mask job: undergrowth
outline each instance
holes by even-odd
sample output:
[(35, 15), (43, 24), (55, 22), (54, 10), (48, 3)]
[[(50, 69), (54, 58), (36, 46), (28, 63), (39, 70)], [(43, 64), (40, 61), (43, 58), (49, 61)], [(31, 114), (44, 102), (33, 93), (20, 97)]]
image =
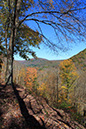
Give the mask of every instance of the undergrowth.
[(78, 121), (77, 122), (85, 127), (86, 127), (86, 116), (83, 116), (79, 113), (77, 111), (76, 107), (75, 107), (68, 103), (64, 102), (60, 103), (58, 103), (58, 106), (56, 108), (62, 109), (66, 112), (70, 114), (72, 120)]

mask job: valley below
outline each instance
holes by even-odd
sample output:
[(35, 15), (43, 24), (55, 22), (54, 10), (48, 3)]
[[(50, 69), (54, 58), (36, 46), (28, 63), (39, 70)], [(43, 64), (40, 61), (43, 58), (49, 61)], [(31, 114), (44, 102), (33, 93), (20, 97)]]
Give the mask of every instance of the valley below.
[(1, 68), (0, 79), (0, 129), (85, 129), (86, 127), (86, 49), (81, 52), (67, 60), (63, 60), (51, 61), (44, 59), (39, 58), (37, 59), (32, 59), (29, 61), (14, 61), (14, 72), (13, 70), (14, 76), (13, 78), (14, 82), (14, 88), (9, 85), (5, 86), (5, 79), (6, 59), (3, 60), (2, 69)]

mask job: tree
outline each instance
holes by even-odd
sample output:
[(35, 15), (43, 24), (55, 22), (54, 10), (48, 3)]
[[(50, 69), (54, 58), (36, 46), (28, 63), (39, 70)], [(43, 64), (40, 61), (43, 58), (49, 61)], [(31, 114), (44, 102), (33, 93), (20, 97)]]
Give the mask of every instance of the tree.
[[(7, 56), (7, 64), (6, 81), (8, 82), (10, 79), (11, 77), (11, 83), (13, 83), (13, 64), (14, 54), (19, 53), (22, 58), (28, 59), (28, 58), (27, 54), (30, 53), (34, 56), (35, 55), (33, 51), (30, 49), (30, 45), (36, 47), (38, 47), (39, 41), (40, 43), (43, 38), (43, 43), (44, 43), (49, 47), (56, 51), (59, 49), (65, 50), (65, 45), (61, 43), (60, 41), (65, 38), (66, 41), (72, 41), (76, 39), (84, 40), (85, 36), (86, 36), (86, 32), (85, 27), (86, 29), (85, 21), (86, 21), (85, 17), (86, 1), (82, 1), (82, 2), (79, 0), (75, 1), (75, 0), (49, 0), (48, 1), (44, 0), (6, 0), (8, 1), (4, 0), (2, 1), (0, 1), (0, 30), (0, 39), (1, 46), (0, 50), (2, 51), (3, 48), (4, 52), (4, 55)], [(57, 35), (58, 39), (58, 44), (55, 44), (50, 41), (44, 34), (42, 31), (42, 28), (41, 28), (43, 24), (47, 26), (49, 26), (53, 28), (56, 35)], [(36, 26), (38, 31), (34, 30), (33, 30), (29, 27), (29, 23), (27, 26), (27, 21), (31, 23), (33, 21)], [(82, 14), (83, 11), (83, 16)], [(64, 49), (63, 47), (64, 45)]]
[(85, 105), (86, 99), (86, 71), (85, 71), (81, 73), (80, 76), (77, 81), (76, 87), (74, 89), (73, 99), (72, 97), (73, 100), (71, 101), (74, 101), (75, 106), (76, 104), (77, 110), (77, 111), (81, 113), (83, 116), (84, 114), (86, 109)]
[[(7, 2), (4, 0), (1, 4), (1, 13), (0, 11), (1, 17), (0, 16), (1, 20), (0, 22), (1, 26), (1, 38), (3, 38), (1, 44), (1, 49), (2, 47), (5, 51), (4, 52), (5, 54), (3, 55), (7, 56), (7, 60), (6, 77), (6, 82), (10, 82), (13, 83), (13, 66), (14, 54), (20, 53), (19, 54), (20, 56), (26, 59), (29, 57), (25, 54), (28, 53), (33, 55), (31, 56), (35, 56), (35, 53), (28, 47), (33, 46), (38, 47), (39, 42), (41, 41), (41, 37), (40, 37), (38, 32), (33, 30), (27, 26), (28, 25), (22, 23), (21, 27), (20, 25), (19, 27), (20, 22), (19, 24), (19, 19), (20, 19), (26, 10), (27, 6), (29, 8), (30, 5), (27, 2), (29, 1), (23, 1), (27, 3), (26, 5), (23, 5), (23, 2), (20, 0), (15, 0), (15, 2), (12, 0), (8, 0)], [(25, 11), (24, 10), (25, 8)]]
[(65, 99), (63, 100), (67, 99), (66, 100), (70, 99), (68, 98), (69, 94), (69, 89), (72, 88), (75, 81), (78, 77), (79, 75), (78, 74), (75, 66), (71, 59), (67, 60), (65, 60), (61, 62), (59, 66), (60, 66), (60, 72), (61, 84), (62, 88), (61, 86), (62, 95), (65, 91), (66, 96), (64, 95), (65, 96), (61, 95), (64, 97), (61, 97)]
[(54, 68), (52, 68), (48, 69), (50, 68), (46, 68), (44, 69), (39, 72), (37, 80), (38, 80), (38, 84), (39, 84), (37, 88), (38, 91), (40, 95), (47, 99), (50, 105), (57, 106), (58, 100), (58, 73), (56, 69)]
[(33, 91), (37, 92), (35, 91), (36, 89), (36, 85), (37, 73), (37, 69), (35, 68), (28, 67), (26, 73), (26, 74), (25, 80), (26, 86), (29, 90), (31, 92), (35, 92)]

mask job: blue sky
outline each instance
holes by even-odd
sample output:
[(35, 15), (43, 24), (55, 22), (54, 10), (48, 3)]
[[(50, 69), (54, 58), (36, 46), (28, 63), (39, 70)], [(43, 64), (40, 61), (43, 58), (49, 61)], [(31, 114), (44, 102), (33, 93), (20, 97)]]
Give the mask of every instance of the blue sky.
[[(58, 53), (53, 53), (55, 52), (51, 50), (46, 46), (42, 44), (40, 45), (40, 49), (36, 48), (33, 48), (31, 49), (35, 51), (38, 58), (44, 58), (50, 60), (60, 60), (67, 59), (75, 55), (86, 48), (86, 42), (84, 41), (85, 42), (77, 41), (74, 43), (70, 43), (69, 41), (68, 45), (70, 46), (70, 49), (67, 50), (69, 51), (63, 52), (59, 50), (58, 49)], [(42, 25), (42, 30), (46, 37), (55, 43), (59, 44), (58, 43), (58, 38), (56, 38), (56, 37), (53, 30), (51, 29), (53, 28), (47, 27), (46, 29), (46, 26)], [(31, 23), (27, 22), (27, 23), (29, 26), (30, 27), (33, 29), (35, 28), (35, 30), (37, 29), (35, 24), (33, 23)], [(14, 56), (15, 60), (22, 60), (24, 59), (19, 56), (20, 55), (15, 55), (17, 56)], [(66, 45), (67, 47), (67, 43), (66, 43), (62, 41), (65, 47)], [(34, 57), (29, 57), (32, 58)]]
[[(75, 55), (86, 48), (86, 41), (82, 42), (82, 41), (75, 40), (77, 41), (74, 43), (72, 42), (71, 44), (70, 40), (68, 44), (64, 41), (64, 39), (62, 39), (62, 44), (66, 47), (68, 45), (68, 51), (64, 52), (63, 52), (58, 49), (58, 53), (57, 54), (55, 53), (46, 46), (42, 44), (40, 45), (40, 49), (35, 48), (31, 48), (36, 52), (37, 57), (40, 58), (44, 58), (50, 60), (58, 60), (67, 59)], [(56, 38), (55, 34), (52, 28), (48, 26), (41, 24), (41, 28), (43, 32), (44, 35), (51, 41), (52, 41), (59, 46), (58, 38)], [(35, 30), (39, 29), (37, 28), (37, 24), (36, 23), (31, 21), (27, 21), (26, 24), (31, 28)], [(15, 57), (14, 55), (15, 60), (24, 60), (18, 56), (20, 55), (16, 55)], [(63, 38), (61, 34), (60, 37), (61, 38)], [(75, 36), (76, 38), (76, 35)]]
[[(58, 49), (58, 53), (53, 53), (55, 52), (51, 50), (46, 46), (41, 43), (40, 48), (41, 49), (36, 48), (32, 48), (33, 51), (35, 51), (38, 58), (44, 58), (50, 60), (60, 60), (67, 59), (75, 55), (86, 48), (86, 43), (85, 41), (81, 42), (82, 41), (77, 41), (74, 43), (72, 42), (71, 44), (70, 42), (67, 44), (64, 40), (62, 41), (65, 47), (66, 46), (68, 45), (69, 46), (69, 47), (68, 51), (64, 52), (62, 52), (62, 51)], [(44, 34), (49, 40), (53, 41), (53, 42), (58, 44), (58, 39), (55, 35), (53, 29), (51, 27), (47, 27), (44, 25), (42, 25), (42, 30)], [(35, 31), (37, 29), (36, 26), (36, 24), (35, 24), (31, 22), (32, 23), (27, 22), (28, 26), (32, 28), (33, 30), (35, 27)], [(25, 60), (19, 56), (20, 55), (15, 55), (14, 58), (16, 60)], [(34, 57), (29, 57), (32, 58)]]
[[(46, 47), (42, 45), (41, 44), (40, 49), (34, 48), (36, 49), (32, 49), (35, 51), (38, 58), (44, 58), (50, 60), (58, 60), (67, 59), (75, 55), (86, 48), (86, 43), (84, 42), (80, 43), (82, 42), (75, 44), (77, 45), (73, 45), (73, 47), (69, 50), (65, 52), (60, 52), (59, 50), (58, 54), (54, 53), (53, 51), (48, 49), (49, 48), (44, 48)], [(19, 55), (16, 55), (15, 58), (15, 60), (24, 60), (20, 57), (19, 56)]]

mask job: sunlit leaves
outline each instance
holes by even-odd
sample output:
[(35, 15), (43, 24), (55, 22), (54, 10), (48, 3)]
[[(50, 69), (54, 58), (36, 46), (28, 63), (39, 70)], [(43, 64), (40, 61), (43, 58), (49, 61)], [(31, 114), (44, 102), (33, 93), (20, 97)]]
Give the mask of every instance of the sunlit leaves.
[(61, 85), (65, 85), (63, 86), (61, 86), (61, 93), (59, 93), (63, 95), (64, 92), (66, 95), (64, 99), (64, 101), (66, 97), (68, 100), (68, 97), (69, 89), (72, 88), (75, 81), (78, 77), (79, 76), (77, 72), (77, 70), (74, 64), (70, 58), (69, 60), (65, 60), (61, 62), (59, 66), (60, 66), (60, 71)]
[(28, 67), (26, 73), (25, 81), (26, 83), (26, 87), (30, 90), (28, 91), (33, 92), (35, 89), (35, 85), (36, 87), (35, 83), (36, 85), (37, 73), (37, 69), (35, 68)]
[(46, 88), (47, 88), (45, 83), (43, 82), (42, 81), (41, 86), (40, 84), (37, 88), (39, 95), (44, 96), (46, 93)]

